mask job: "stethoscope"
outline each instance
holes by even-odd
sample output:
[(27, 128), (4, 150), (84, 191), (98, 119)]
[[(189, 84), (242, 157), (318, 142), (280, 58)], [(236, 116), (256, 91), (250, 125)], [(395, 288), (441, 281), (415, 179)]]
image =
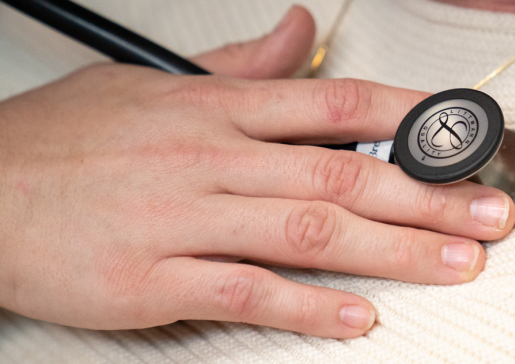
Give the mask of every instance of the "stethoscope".
[[(485, 93), (470, 89), (452, 89), (435, 94), (422, 101), (409, 112), (400, 124), (394, 140), (363, 144), (357, 143), (325, 147), (358, 151), (399, 165), (406, 174), (419, 181), (431, 184), (449, 184), (468, 179), (506, 191), (515, 201), (515, 159), (511, 157), (515, 151), (515, 133), (505, 130), (503, 113), (496, 101)], [(209, 72), (139, 35), (71, 1), (65, 0), (0, 0), (5, 3), (23, 12), (120, 62), (147, 66), (177, 74), (209, 74)]]

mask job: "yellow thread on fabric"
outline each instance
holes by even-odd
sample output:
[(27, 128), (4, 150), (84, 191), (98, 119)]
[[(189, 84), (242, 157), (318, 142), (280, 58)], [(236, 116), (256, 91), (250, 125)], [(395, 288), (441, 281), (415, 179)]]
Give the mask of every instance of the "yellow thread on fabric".
[[(351, 5), (354, 0), (346, 0), (342, 5), (328, 34), (318, 48), (316, 53), (312, 61), (308, 77), (314, 77), (323, 62), (331, 44), (335, 37), (340, 25), (343, 23), (349, 11)], [(495, 70), (473, 87), (474, 90), (478, 90), (501, 73), (515, 62), (515, 56), (507, 62)]]
[(321, 44), (318, 48), (316, 54), (312, 60), (309, 75), (308, 77), (314, 77), (316, 72), (320, 67), (323, 62), (331, 44), (335, 37), (340, 25), (341, 25), (346, 17), (347, 13), (349, 12), (350, 6), (354, 0), (346, 0), (342, 5), (331, 28), (329, 32)]
[(515, 62), (515, 56), (507, 62), (491, 73), (487, 76), (475, 86), (472, 89), (477, 90), (483, 86), (502, 72)]

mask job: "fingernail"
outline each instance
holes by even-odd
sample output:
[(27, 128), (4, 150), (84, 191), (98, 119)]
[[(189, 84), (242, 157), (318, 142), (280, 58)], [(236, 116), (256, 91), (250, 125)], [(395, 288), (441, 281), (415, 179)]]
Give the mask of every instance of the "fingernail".
[(281, 31), (287, 27), (292, 19), (293, 19), (293, 11), (294, 7), (290, 8), (286, 15), (283, 17), (281, 21), (274, 30), (273, 33), (276, 33)]
[(496, 228), (497, 229), (502, 229), (506, 226), (506, 222), (509, 215), (509, 202), (507, 198), (503, 197), (485, 197), (474, 200), (470, 206), (470, 212), (472, 217), (477, 221), (484, 225)]
[(347, 326), (357, 329), (367, 330), (371, 328), (375, 321), (375, 312), (363, 307), (359, 306), (345, 306), (340, 310), (339, 315), (341, 322)]
[(452, 243), (454, 244), (449, 244), (443, 247), (442, 252), (442, 259), (444, 264), (451, 268), (455, 269), (459, 271), (469, 271), (473, 270), (477, 262), (479, 255), (479, 248), (477, 245), (469, 243)]

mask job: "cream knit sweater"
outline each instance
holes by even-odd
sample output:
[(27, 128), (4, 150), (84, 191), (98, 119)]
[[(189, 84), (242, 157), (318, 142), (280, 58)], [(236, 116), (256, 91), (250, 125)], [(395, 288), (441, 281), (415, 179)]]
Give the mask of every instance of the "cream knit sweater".
[[(272, 269), (283, 276), (296, 281), (350, 291), (368, 298), (378, 310), (378, 323), (366, 337), (350, 340), (321, 339), (273, 329), (242, 324), (211, 322), (182, 322), (154, 329), (114, 332), (100, 332), (69, 328), (28, 319), (0, 310), (0, 363), (185, 363), (515, 363), (515, 234), (502, 241), (485, 244), (488, 259), (485, 270), (473, 283), (457, 286), (426, 286), (312, 270)], [(515, 15), (467, 10), (425, 0), (355, 0), (321, 73), (322, 77), (351, 77), (367, 79), (387, 84), (436, 92), (451, 87), (471, 87), (491, 71), (515, 54)], [(289, 0), (145, 0), (81, 0), (87, 5), (183, 54), (191, 54), (229, 42), (257, 36), (271, 29), (293, 1)], [(0, 6), (0, 99), (56, 78), (80, 66), (103, 58), (95, 53), (17, 14), (4, 6)], [(508, 127), (515, 127), (515, 65), (483, 89), (498, 100), (504, 110)], [(312, 9), (319, 27), (319, 40), (326, 33), (341, 4), (340, 0), (304, 0), (299, 2)]]

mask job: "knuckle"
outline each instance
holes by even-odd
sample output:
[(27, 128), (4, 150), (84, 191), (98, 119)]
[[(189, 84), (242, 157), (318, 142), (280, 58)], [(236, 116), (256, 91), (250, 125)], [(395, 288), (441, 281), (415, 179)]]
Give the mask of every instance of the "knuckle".
[(302, 295), (297, 316), (294, 321), (298, 322), (301, 326), (307, 327), (311, 327), (316, 326), (319, 321), (320, 317), (321, 304), (319, 295), (312, 290), (306, 290)]
[(403, 272), (403, 270), (411, 268), (417, 264), (417, 256), (415, 247), (416, 237), (416, 230), (410, 228), (406, 228), (398, 237), (393, 247), (392, 263), (391, 265), (396, 271)]
[(213, 77), (208, 80), (194, 80), (190, 79), (190, 83), (182, 81), (169, 92), (165, 92), (161, 99), (168, 105), (178, 105), (188, 110), (203, 111), (207, 112), (211, 117), (202, 121), (212, 123), (215, 116), (222, 116), (221, 119), (234, 123), (234, 106), (246, 103), (247, 95), (246, 91), (238, 86), (236, 82), (218, 77)]
[(151, 254), (144, 252), (141, 254), (134, 252), (129, 254), (106, 254), (97, 264), (99, 268), (98, 272), (101, 278), (101, 286), (106, 299), (102, 304), (103, 309), (110, 313), (112, 319), (116, 321), (129, 320), (132, 322), (147, 323), (156, 319), (154, 315), (156, 311), (152, 309), (152, 293), (161, 288), (162, 283), (163, 265), (164, 260), (155, 257)]
[(426, 221), (431, 223), (436, 224), (443, 220), (445, 212), (447, 205), (447, 198), (445, 194), (442, 189), (434, 186), (423, 186), (423, 187), (417, 196), (415, 205), (417, 209), (416, 213), (420, 216)]
[(356, 153), (343, 151), (341, 152), (331, 152), (326, 157), (322, 157), (315, 166), (313, 172), (313, 183), (315, 191), (321, 191), (322, 198), (334, 203), (344, 206), (350, 209), (357, 199), (363, 192), (367, 183), (370, 172), (370, 166), (365, 166), (365, 162), (364, 158)]
[[(207, 105), (212, 105), (218, 103), (220, 100), (219, 93), (220, 95), (220, 86), (215, 83), (197, 82), (193, 82), (184, 84), (180, 87), (172, 91), (172, 98), (175, 98), (180, 104), (191, 105), (197, 107), (204, 107)], [(165, 98), (169, 98), (169, 95), (165, 94)]]
[(156, 271), (160, 266), (161, 261), (156, 258), (150, 247), (147, 247), (138, 251), (131, 249), (124, 253), (120, 253), (106, 252), (97, 264), (99, 268), (99, 272), (106, 287), (106, 291), (111, 293), (112, 297), (124, 298), (128, 296), (135, 297), (144, 297), (151, 287), (151, 283), (155, 275)]
[(319, 257), (327, 253), (330, 248), (330, 244), (334, 239), (338, 227), (337, 220), (337, 211), (327, 203), (321, 202), (310, 202), (295, 207), (291, 212), (287, 220), (286, 237), (287, 246), (290, 254), (292, 253), (301, 259), (311, 263)]
[(368, 111), (371, 101), (371, 91), (364, 83), (354, 79), (336, 79), (321, 83), (321, 86), (315, 90), (315, 104), (321, 112), (324, 119), (331, 123), (350, 125), (358, 120)]
[(258, 273), (239, 268), (220, 279), (216, 290), (215, 301), (219, 303), (223, 310), (242, 319), (248, 319), (256, 314), (257, 309), (264, 297), (261, 289), (263, 277)]

